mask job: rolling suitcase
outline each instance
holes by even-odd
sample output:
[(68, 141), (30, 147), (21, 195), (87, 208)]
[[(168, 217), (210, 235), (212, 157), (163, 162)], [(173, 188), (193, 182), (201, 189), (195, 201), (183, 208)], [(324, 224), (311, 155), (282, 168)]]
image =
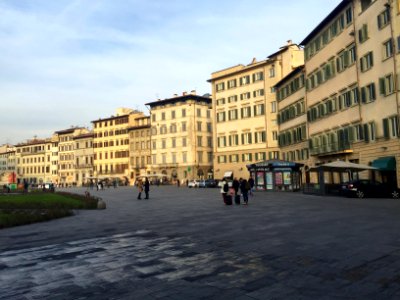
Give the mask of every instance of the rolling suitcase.
[(238, 195), (235, 195), (235, 203), (236, 205), (240, 205), (240, 197), (242, 196)]
[(226, 197), (226, 199), (225, 204), (228, 205), (232, 205), (232, 196), (227, 194)]

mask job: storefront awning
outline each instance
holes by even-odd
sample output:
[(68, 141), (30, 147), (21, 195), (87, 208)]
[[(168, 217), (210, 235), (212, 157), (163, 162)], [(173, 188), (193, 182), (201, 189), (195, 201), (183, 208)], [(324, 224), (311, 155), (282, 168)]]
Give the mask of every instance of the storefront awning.
[(372, 161), (372, 166), (382, 171), (395, 171), (396, 169), (396, 161), (395, 157), (391, 156), (389, 157), (382, 157)]
[(232, 177), (233, 173), (232, 171), (228, 171), (226, 172), (225, 172), (223, 177), (226, 178)]

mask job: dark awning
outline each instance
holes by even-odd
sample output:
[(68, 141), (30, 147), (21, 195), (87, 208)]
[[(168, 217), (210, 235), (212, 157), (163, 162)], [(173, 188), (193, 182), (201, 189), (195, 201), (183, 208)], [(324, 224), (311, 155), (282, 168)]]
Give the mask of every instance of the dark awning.
[(396, 161), (395, 157), (391, 156), (387, 157), (382, 157), (372, 161), (372, 166), (377, 168), (382, 171), (395, 171), (396, 169)]

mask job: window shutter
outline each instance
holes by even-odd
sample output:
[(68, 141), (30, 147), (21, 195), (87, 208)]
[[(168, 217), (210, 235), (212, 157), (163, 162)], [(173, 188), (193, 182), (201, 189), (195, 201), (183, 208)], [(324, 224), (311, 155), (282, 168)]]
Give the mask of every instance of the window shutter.
[(383, 118), (383, 124), (384, 136), (387, 140), (389, 137), (389, 121), (386, 117), (384, 120)]
[(386, 94), (385, 89), (385, 78), (379, 78), (379, 82), (380, 92), (381, 95), (385, 95)]
[(243, 146), (244, 143), (244, 134), (241, 134), (241, 140)]
[(365, 142), (369, 142), (369, 128), (368, 124), (364, 124), (363, 126), (364, 132), (364, 138)]
[(364, 140), (364, 130), (365, 124), (364, 126), (362, 125), (358, 125), (358, 128), (357, 128), (359, 132), (359, 134), (360, 140)]

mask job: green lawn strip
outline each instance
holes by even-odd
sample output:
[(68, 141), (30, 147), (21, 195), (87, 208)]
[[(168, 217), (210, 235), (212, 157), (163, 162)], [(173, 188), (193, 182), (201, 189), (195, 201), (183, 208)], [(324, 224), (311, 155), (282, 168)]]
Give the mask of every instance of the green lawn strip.
[(97, 200), (90, 198), (88, 199), (83, 196), (71, 194), (51, 193), (29, 193), (31, 194), (17, 195), (10, 195), (0, 196), (0, 209), (92, 209), (96, 208)]
[(73, 214), (71, 210), (65, 209), (49, 209), (45, 210), (27, 210), (0, 212), (0, 229), (10, 227), (28, 224), (50, 220), (63, 217), (70, 216)]
[(15, 195), (0, 195), (0, 228), (10, 227), (44, 221), (50, 220), (67, 216), (73, 215), (72, 209), (93, 209), (97, 208), (97, 198), (68, 193), (42, 193), (36, 192), (34, 193)]

